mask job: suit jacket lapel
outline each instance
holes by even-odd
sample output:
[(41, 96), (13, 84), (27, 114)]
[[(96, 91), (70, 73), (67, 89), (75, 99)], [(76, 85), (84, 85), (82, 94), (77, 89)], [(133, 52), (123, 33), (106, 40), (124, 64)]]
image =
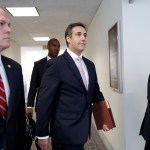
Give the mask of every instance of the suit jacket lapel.
[(13, 83), (14, 79), (13, 81), (13, 75), (12, 68), (13, 70), (12, 66), (7, 59), (7, 57), (6, 59), (3, 55), (2, 58), (2, 60), (5, 70), (7, 78), (9, 84), (10, 92), (10, 96), (8, 101), (9, 105), (8, 103), (9, 107), (7, 114), (7, 121), (9, 117), (12, 110), (14, 101), (13, 102), (11, 97), (13, 97), (14, 86), (12, 85), (14, 85)]
[(82, 78), (78, 69), (75, 63), (71, 57), (68, 53), (69, 52), (65, 51), (64, 54), (63, 54), (67, 64), (72, 71), (78, 79), (81, 84), (84, 88), (86, 91), (86, 89), (83, 82)]

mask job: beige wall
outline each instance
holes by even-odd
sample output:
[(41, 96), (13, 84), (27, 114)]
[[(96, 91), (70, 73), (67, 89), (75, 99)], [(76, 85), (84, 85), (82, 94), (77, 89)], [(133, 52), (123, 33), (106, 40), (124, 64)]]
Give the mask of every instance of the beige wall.
[(21, 55), (20, 46), (16, 44), (16, 43), (12, 41), (11, 44), (10, 48), (7, 49), (2, 52), (2, 54), (13, 59), (19, 63), (21, 63)]
[[(150, 72), (149, 66), (150, 64), (150, 58), (149, 60), (150, 52), (149, 36), (150, 32), (150, 21), (148, 18), (150, 11), (149, 7), (150, 5), (150, 1), (146, 0), (141, 1), (139, 0), (135, 0), (133, 4), (129, 4), (128, 0), (103, 0), (101, 5), (96, 14), (92, 22), (88, 31), (88, 45), (85, 54), (95, 62), (97, 70), (99, 83), (106, 100), (109, 100), (113, 112), (117, 127), (112, 131), (106, 133), (99, 131), (100, 136), (103, 136), (108, 146), (108, 150), (140, 150), (144, 149), (144, 142), (143, 137), (139, 136), (139, 132), (146, 108), (147, 102), (147, 79)], [(123, 93), (118, 93), (112, 90), (109, 85), (109, 59), (108, 36), (108, 31), (110, 28), (116, 21), (120, 21), (121, 25), (121, 58), (123, 89)]]
[(105, 133), (103, 131), (99, 131), (100, 136), (104, 138), (106, 143), (109, 150), (125, 150), (124, 123), (123, 99), (123, 95), (112, 90), (109, 85), (109, 60), (108, 39), (108, 31), (111, 27), (117, 20), (122, 21), (122, 1), (118, 0), (103, 0), (88, 30), (88, 42), (87, 49), (85, 53), (88, 57), (94, 61), (96, 66), (98, 76), (98, 80), (100, 85), (101, 91), (103, 92), (105, 99), (109, 101), (113, 112), (117, 127), (115, 129)]

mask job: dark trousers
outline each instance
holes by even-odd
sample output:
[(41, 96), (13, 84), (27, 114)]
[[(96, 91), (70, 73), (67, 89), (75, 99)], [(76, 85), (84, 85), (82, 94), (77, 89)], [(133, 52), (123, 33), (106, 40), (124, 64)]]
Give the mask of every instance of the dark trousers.
[(65, 144), (61, 144), (61, 143), (57, 141), (52, 138), (52, 150), (84, 150), (84, 144), (73, 145)]
[(150, 150), (150, 141), (146, 141), (144, 150)]

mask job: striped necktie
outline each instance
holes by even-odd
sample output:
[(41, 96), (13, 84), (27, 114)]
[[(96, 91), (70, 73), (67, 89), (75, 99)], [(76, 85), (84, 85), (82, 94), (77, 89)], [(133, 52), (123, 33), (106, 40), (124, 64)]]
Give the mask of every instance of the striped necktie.
[(7, 113), (7, 106), (6, 95), (5, 91), (4, 86), (1, 75), (0, 76), (0, 115), (5, 119), (6, 119)]

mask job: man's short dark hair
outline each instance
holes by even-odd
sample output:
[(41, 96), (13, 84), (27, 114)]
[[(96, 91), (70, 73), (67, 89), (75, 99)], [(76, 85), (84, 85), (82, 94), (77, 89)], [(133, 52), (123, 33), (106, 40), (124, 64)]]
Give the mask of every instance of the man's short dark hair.
[(58, 41), (59, 43), (58, 39), (54, 38), (53, 38), (49, 40), (47, 44), (47, 46), (51, 44), (50, 43), (54, 41)]

